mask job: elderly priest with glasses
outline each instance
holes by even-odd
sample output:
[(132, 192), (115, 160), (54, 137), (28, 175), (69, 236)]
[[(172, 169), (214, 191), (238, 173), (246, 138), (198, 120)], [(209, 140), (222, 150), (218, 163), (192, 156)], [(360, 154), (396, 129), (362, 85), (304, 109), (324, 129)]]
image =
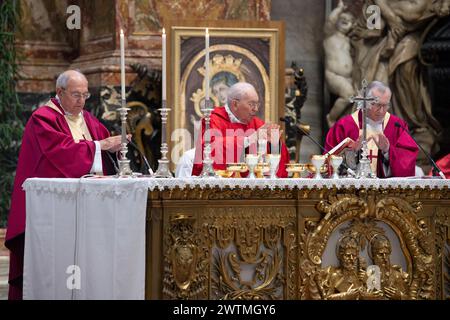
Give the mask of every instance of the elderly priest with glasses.
[(121, 136), (110, 137), (108, 130), (97, 119), (84, 109), (86, 99), (90, 97), (88, 90), (88, 81), (82, 73), (74, 70), (68, 70), (59, 75), (56, 82), (56, 90), (57, 96), (33, 112), (25, 127), (16, 173), (6, 236), (5, 245), (10, 249), (9, 299), (22, 299), (22, 285), (25, 221), (25, 193), (22, 189), (23, 182), (28, 178), (36, 177), (59, 178), (78, 178), (90, 173), (103, 174), (109, 174), (114, 173), (114, 167), (106, 155), (105, 151), (116, 152), (121, 148)]
[[(287, 177), (286, 164), (289, 163), (289, 154), (285, 144), (281, 142), (280, 137), (281, 132), (279, 124), (265, 122), (256, 116), (260, 106), (259, 97), (253, 85), (245, 82), (238, 82), (229, 88), (227, 92), (227, 104), (224, 106), (216, 107), (212, 112), (210, 125), (213, 166), (214, 170), (225, 170), (228, 163), (244, 162), (245, 154), (255, 154), (260, 151), (266, 154), (272, 153), (280, 154), (280, 161), (278, 169), (276, 173), (278, 177)], [(203, 138), (205, 133), (205, 121), (203, 118), (201, 136), (197, 139), (193, 169), (191, 174), (197, 176), (201, 174), (203, 167), (202, 159), (205, 143)], [(260, 141), (267, 142), (261, 145)], [(242, 175), (247, 176), (248, 172)]]
[[(418, 153), (418, 147), (408, 133), (408, 128), (406, 122), (399, 118), (387, 112), (390, 106), (391, 90), (381, 82), (374, 81), (366, 87), (370, 97), (378, 98), (378, 100), (369, 103), (367, 110), (367, 127), (368, 157), (371, 163), (372, 172), (376, 173), (377, 177), (383, 178), (388, 177), (399, 177), (414, 176), (416, 160)], [(357, 111), (340, 119), (329, 131), (326, 137), (326, 143), (325, 148), (327, 153), (328, 152), (347, 138), (351, 139), (348, 147), (356, 152), (361, 149), (362, 135), (362, 110)]]

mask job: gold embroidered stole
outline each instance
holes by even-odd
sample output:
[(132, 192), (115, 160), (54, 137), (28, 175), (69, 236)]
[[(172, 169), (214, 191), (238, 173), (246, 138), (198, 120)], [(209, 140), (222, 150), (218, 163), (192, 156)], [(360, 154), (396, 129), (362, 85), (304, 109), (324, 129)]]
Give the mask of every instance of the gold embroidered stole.
[[(368, 150), (368, 157), (370, 161), (371, 165), (372, 172), (376, 174), (377, 172), (378, 149), (378, 147), (373, 139), (369, 138), (377, 134), (378, 132), (372, 129), (372, 127), (368, 126), (367, 127)], [(359, 113), (359, 110), (358, 110), (353, 113), (352, 112), (352, 117), (359, 129), (359, 135), (362, 135), (363, 128), (359, 128), (359, 121), (358, 117)], [(390, 113), (386, 112), (383, 122), (382, 130), (384, 131), (388, 122), (390, 117)]]

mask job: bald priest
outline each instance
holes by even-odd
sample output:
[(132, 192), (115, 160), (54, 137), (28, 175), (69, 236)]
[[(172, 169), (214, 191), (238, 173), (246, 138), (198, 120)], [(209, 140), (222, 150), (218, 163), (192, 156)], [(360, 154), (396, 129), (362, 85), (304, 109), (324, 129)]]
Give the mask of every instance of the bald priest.
[(107, 157), (106, 152), (117, 152), (121, 146), (121, 136), (111, 137), (108, 131), (97, 119), (84, 109), (85, 101), (89, 98), (88, 81), (82, 73), (74, 70), (68, 70), (58, 76), (56, 83), (56, 97), (34, 111), (26, 125), (22, 141), (16, 173), (5, 242), (6, 247), (10, 250), (9, 299), (21, 299), (24, 250), (25, 216), (25, 193), (22, 189), (22, 185), (27, 178), (37, 177), (58, 178), (78, 178), (90, 173), (109, 174), (114, 173), (113, 163)]

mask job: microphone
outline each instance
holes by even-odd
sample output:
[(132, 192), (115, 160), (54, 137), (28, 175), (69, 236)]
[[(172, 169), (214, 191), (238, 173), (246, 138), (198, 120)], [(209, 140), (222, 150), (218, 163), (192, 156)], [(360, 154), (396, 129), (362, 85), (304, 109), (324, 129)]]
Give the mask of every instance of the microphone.
[(146, 165), (148, 169), (149, 174), (152, 175), (154, 174), (153, 170), (152, 170), (146, 157), (144, 153), (138, 148), (136, 144), (135, 144), (130, 140), (129, 139), (129, 144), (135, 148), (142, 157), (143, 158)]
[(395, 127), (403, 129), (413, 140), (416, 144), (422, 151), (427, 157), (429, 161), (433, 168), (432, 173), (433, 171), (433, 175), (437, 172), (442, 179), (446, 179), (445, 175), (443, 173), (439, 167), (432, 158), (416, 140), (410, 133), (407, 129), (408, 128), (403, 127), (399, 122), (395, 122)]
[[(309, 133), (299, 126), (295, 126), (306, 136), (316, 145), (322, 150), (325, 155), (329, 155), (329, 154), (323, 146), (312, 137)], [(350, 168), (348, 166), (345, 162), (342, 162), (342, 164), (340, 164), (346, 168), (348, 173), (353, 176), (356, 177), (356, 173)], [(284, 117), (280, 117), (279, 120), (288, 123), (289, 121)]]
[[(134, 144), (131, 140), (128, 140), (128, 143), (135, 148), (142, 157), (148, 169), (149, 174), (151, 175), (155, 174), (154, 173), (149, 164), (148, 160), (145, 155), (145, 154), (141, 152), (141, 150), (136, 146), (138, 145)], [(109, 152), (105, 152), (112, 163), (117, 174), (118, 172), (119, 174), (119, 169), (117, 165), (115, 160), (112, 157)]]
[(106, 153), (109, 159), (113, 165), (114, 167), (114, 169), (117, 175), (119, 173), (119, 169), (117, 165), (115, 160), (112, 157), (110, 153), (111, 152), (106, 151)]

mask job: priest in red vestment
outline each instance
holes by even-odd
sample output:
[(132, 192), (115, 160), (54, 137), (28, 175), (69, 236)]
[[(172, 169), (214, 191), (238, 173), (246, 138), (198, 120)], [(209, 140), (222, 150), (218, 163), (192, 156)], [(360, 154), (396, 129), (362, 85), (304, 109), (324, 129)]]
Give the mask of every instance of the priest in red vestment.
[[(256, 154), (259, 150), (266, 154), (281, 154), (279, 166), (277, 172), (277, 177), (287, 177), (286, 164), (289, 163), (289, 153), (284, 143), (280, 142), (279, 136), (280, 134), (279, 125), (265, 122), (256, 116), (259, 106), (259, 97), (254, 87), (250, 83), (239, 82), (229, 88), (227, 94), (227, 105), (214, 108), (210, 118), (211, 145), (212, 149), (211, 156), (213, 160), (213, 168), (216, 170), (225, 170), (228, 163), (233, 163), (244, 162), (245, 154), (251, 153)], [(192, 174), (197, 176), (201, 174), (203, 166), (203, 158), (205, 123), (203, 118), (202, 123), (202, 134), (196, 142), (196, 150)], [(267, 141), (267, 145), (262, 146), (257, 143), (263, 141)], [(243, 174), (245, 177), (248, 173)]]
[[(450, 153), (436, 161), (437, 166), (441, 169), (446, 178), (446, 179), (450, 179)], [(431, 176), (433, 176), (433, 168), (431, 168), (428, 175)]]
[[(418, 150), (417, 145), (407, 132), (408, 128), (406, 122), (399, 118), (387, 112), (390, 104), (391, 94), (391, 90), (382, 83), (378, 81), (373, 81), (368, 87), (369, 96), (378, 97), (378, 102), (369, 103), (367, 111), (367, 131), (369, 155), (368, 156), (371, 162), (372, 171), (380, 178), (389, 177), (403, 177), (415, 175), (415, 167)], [(359, 150), (361, 146), (362, 130), (362, 110), (357, 111), (340, 119), (329, 131), (326, 137), (326, 143), (325, 148), (327, 152), (337, 145), (347, 137), (351, 138), (354, 142), (349, 146), (355, 151)]]
[(23, 182), (28, 178), (36, 177), (59, 178), (77, 178), (90, 173), (100, 173), (107, 174), (114, 173), (112, 165), (105, 153), (106, 151), (115, 152), (120, 150), (121, 136), (109, 137), (109, 132), (97, 119), (88, 112), (83, 110), (86, 100), (90, 95), (88, 91), (88, 82), (84, 75), (77, 71), (69, 70), (59, 76), (56, 83), (57, 98), (53, 98), (33, 112), (25, 127), (16, 173), (8, 222), (5, 244), (10, 251), (9, 292), (9, 299), (22, 299), (22, 279), (23, 267), (25, 222), (26, 218), (25, 193), (22, 189)]

